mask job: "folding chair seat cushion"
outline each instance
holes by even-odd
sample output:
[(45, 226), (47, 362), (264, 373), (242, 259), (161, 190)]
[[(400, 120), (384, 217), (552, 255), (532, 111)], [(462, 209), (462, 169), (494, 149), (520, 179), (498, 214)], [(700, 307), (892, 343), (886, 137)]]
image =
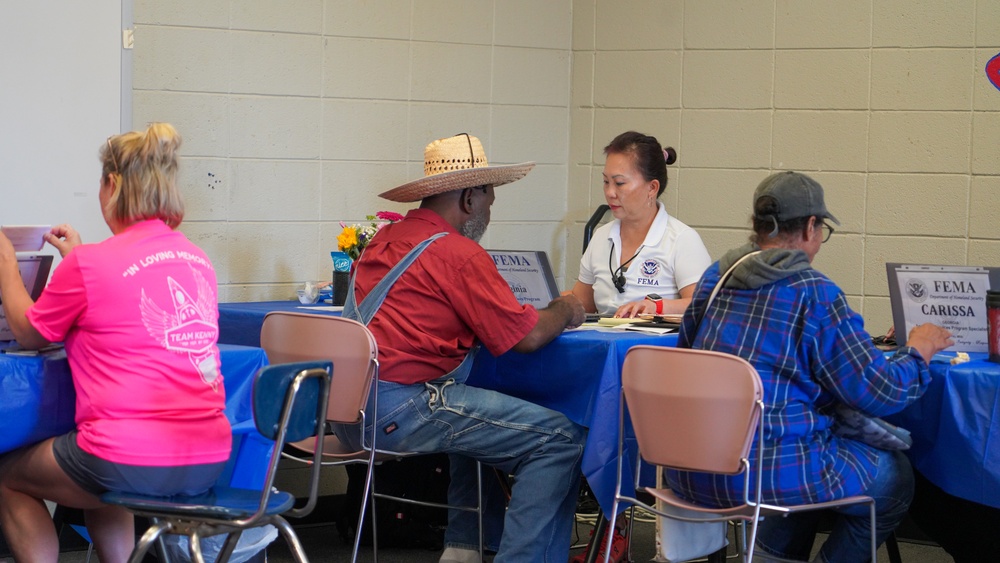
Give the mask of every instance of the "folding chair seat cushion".
[[(195, 519), (234, 520), (251, 516), (258, 510), (262, 491), (217, 486), (202, 494), (190, 496), (151, 496), (132, 493), (112, 492), (101, 495), (104, 503), (120, 505), (135, 512), (188, 517)], [(295, 502), (295, 497), (287, 492), (272, 493), (269, 499), (265, 514), (270, 515), (280, 514), (292, 508)]]

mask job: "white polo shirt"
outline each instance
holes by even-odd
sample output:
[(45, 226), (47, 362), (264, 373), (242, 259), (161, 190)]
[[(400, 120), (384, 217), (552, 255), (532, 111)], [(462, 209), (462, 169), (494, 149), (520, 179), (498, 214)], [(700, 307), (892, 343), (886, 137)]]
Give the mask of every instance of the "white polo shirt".
[(624, 273), (626, 278), (625, 293), (619, 293), (612, 281), (612, 271), (617, 269), (623, 260), (628, 260), (631, 256), (621, 257), (620, 221), (616, 220), (601, 227), (595, 232), (581, 260), (579, 279), (581, 283), (593, 286), (595, 304), (599, 313), (612, 313), (626, 303), (643, 299), (650, 293), (658, 294), (665, 299), (675, 299), (679, 297), (679, 289), (698, 281), (711, 262), (708, 252), (696, 231), (667, 213), (663, 204), (658, 201), (658, 212), (637, 254)]

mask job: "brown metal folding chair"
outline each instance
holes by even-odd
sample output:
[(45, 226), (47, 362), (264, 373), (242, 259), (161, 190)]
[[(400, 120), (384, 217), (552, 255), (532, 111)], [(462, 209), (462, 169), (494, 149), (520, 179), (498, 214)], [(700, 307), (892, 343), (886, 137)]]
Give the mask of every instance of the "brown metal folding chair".
[[(741, 358), (721, 352), (653, 346), (635, 346), (628, 351), (623, 367), (616, 492), (611, 518), (612, 530), (621, 501), (643, 507), (663, 517), (692, 522), (743, 521), (751, 526), (749, 547), (745, 535), (741, 534), (741, 552), (748, 563), (752, 558), (760, 516), (783, 516), (793, 512), (818, 510), (862, 503), (869, 505), (872, 561), (876, 561), (874, 500), (867, 496), (853, 496), (829, 502), (799, 505), (764, 504), (761, 499), (762, 459), (758, 454), (756, 461), (757, 478), (751, 487), (749, 454), (756, 433), (758, 452), (762, 451), (763, 421), (761, 415), (763, 408), (761, 379), (754, 367)], [(712, 508), (687, 501), (665, 488), (647, 487), (643, 489), (662, 503), (661, 510), (621, 493), (623, 474), (622, 459), (626, 404), (629, 412), (642, 459), (654, 465), (680, 470), (745, 476), (743, 504), (728, 508)], [(696, 514), (681, 515), (680, 511), (692, 511)]]
[[(370, 393), (376, 393), (372, 408), (377, 408), (378, 353), (376, 340), (366, 326), (356, 321), (330, 315), (277, 311), (266, 315), (261, 330), (261, 345), (271, 362), (291, 362), (318, 359), (333, 360), (335, 372), (327, 410), (327, 421), (331, 423), (356, 425), (359, 433), (357, 442), (363, 444), (363, 449), (353, 449), (332, 433), (325, 436), (322, 455), (323, 465), (366, 464), (365, 484), (356, 528), (351, 562), (356, 561), (367, 504), (370, 498), (374, 515), (376, 497), (417, 505), (461, 510), (478, 513), (481, 556), (483, 550), (482, 501), (481, 486), (482, 467), (477, 461), (480, 492), (476, 507), (454, 506), (377, 493), (373, 477), (374, 466), (384, 461), (396, 460), (423, 454), (377, 450), (375, 428), (365, 432), (367, 418), (366, 407)], [(372, 523), (374, 560), (378, 560), (378, 539), (376, 522), (374, 517)], [(293, 445), (312, 454), (314, 442), (304, 441)]]

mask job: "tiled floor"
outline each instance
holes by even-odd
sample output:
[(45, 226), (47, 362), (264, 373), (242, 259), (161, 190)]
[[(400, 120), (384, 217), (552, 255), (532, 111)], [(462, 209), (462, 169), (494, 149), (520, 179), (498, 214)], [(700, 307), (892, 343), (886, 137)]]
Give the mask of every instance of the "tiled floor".
[[(350, 560), (350, 545), (341, 539), (334, 525), (313, 524), (297, 528), (297, 534), (302, 542), (309, 560), (315, 562), (341, 562)], [(906, 563), (946, 563), (954, 560), (938, 547), (903, 541), (899, 543), (902, 559)], [(654, 524), (646, 520), (635, 523), (632, 548), (632, 562), (651, 561), (655, 555)], [(385, 563), (436, 563), (441, 552), (422, 549), (380, 549), (379, 560)], [(267, 561), (271, 563), (282, 563), (294, 561), (283, 540), (279, 537), (267, 550)], [(67, 563), (85, 563), (86, 551), (64, 552), (59, 562)], [(580, 522), (577, 526), (576, 540), (581, 544), (587, 541), (591, 528), (589, 524)], [(363, 547), (358, 561), (369, 562), (373, 560), (372, 549)], [(883, 547), (879, 553), (879, 561), (884, 562), (890, 561)], [(819, 535), (816, 542), (817, 550), (826, 536)], [(11, 558), (0, 558), (0, 563), (12, 563)], [(582, 549), (577, 548), (571, 554), (581, 553)], [(90, 561), (97, 562), (96, 555)]]
[[(299, 536), (311, 561), (350, 561), (350, 546), (340, 540), (331, 526), (318, 526), (299, 530)], [(901, 559), (906, 563), (944, 563), (954, 561), (940, 547), (904, 542), (900, 542)], [(636, 522), (632, 548), (632, 561), (639, 562), (652, 560), (655, 555), (654, 524), (650, 522)], [(421, 550), (394, 550), (379, 550), (379, 560), (388, 563), (436, 563), (440, 553)], [(294, 561), (280, 539), (268, 549), (268, 563), (282, 563)], [(591, 528), (586, 524), (579, 524), (577, 534), (581, 543), (586, 542)], [(364, 548), (358, 561), (369, 562), (373, 560), (370, 548)], [(879, 561), (884, 562), (890, 561), (883, 547), (879, 553)], [(826, 536), (819, 535), (816, 542), (817, 550)], [(579, 553), (582, 549), (576, 549), (571, 554)]]

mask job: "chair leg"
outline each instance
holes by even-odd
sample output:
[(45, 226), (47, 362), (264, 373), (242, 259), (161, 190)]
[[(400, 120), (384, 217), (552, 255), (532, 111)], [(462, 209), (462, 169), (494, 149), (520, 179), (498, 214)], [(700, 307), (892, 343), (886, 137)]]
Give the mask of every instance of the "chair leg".
[(868, 504), (869, 505), (870, 519), (870, 523), (871, 563), (877, 563), (877, 554), (876, 531), (876, 511), (874, 499), (871, 499)]
[[(625, 546), (625, 550), (624, 561), (628, 562), (632, 562), (632, 554), (631, 552), (633, 523), (635, 518), (636, 507), (633, 505), (628, 508), (628, 516), (625, 520), (624, 526)], [(615, 530), (612, 526), (608, 529), (613, 537)], [(612, 546), (614, 539), (612, 536)]]
[(885, 543), (890, 563), (902, 563), (901, 555), (899, 549), (898, 542), (894, 532), (888, 536)]
[(226, 535), (226, 540), (216, 558), (214, 563), (227, 563), (236, 547), (242, 534), (243, 530), (236, 530)]
[(162, 533), (172, 527), (168, 522), (158, 521), (153, 524), (141, 537), (134, 548), (132, 553), (129, 559), (129, 563), (141, 563), (150, 547), (159, 539)]
[(612, 549), (617, 518), (617, 506), (615, 506), (607, 527), (605, 546), (604, 544), (605, 555), (603, 561), (605, 563), (609, 563)]
[[(608, 527), (608, 521), (605, 519), (603, 511), (599, 509), (597, 513), (593, 533), (587, 545), (586, 552), (585, 563), (596, 563), (600, 550), (600, 544)], [(617, 509), (617, 503), (613, 506)]]
[(747, 563), (751, 562), (753, 557), (759, 522), (759, 517), (753, 519), (750, 523), (751, 528), (749, 540), (744, 539), (744, 547), (743, 551), (744, 555), (744, 559)]
[(477, 459), (476, 464), (477, 488), (477, 494), (478, 502), (477, 506), (478, 528), (479, 561), (484, 561), (484, 533), (483, 516), (484, 510), (482, 482), (482, 465)]
[(506, 474), (500, 468), (493, 467), (493, 471), (500, 485), (504, 495), (506, 503), (509, 504), (512, 494), (512, 490)]
[(200, 541), (201, 537), (197, 530), (188, 536), (189, 540), (189, 551), (192, 563), (205, 563), (203, 554), (201, 550)]
[(717, 551), (713, 553), (708, 555), (707, 559), (708, 563), (725, 563), (727, 556), (727, 548), (728, 547), (724, 546)]
[(285, 519), (279, 516), (276, 516), (271, 519), (270, 523), (278, 528), (287, 543), (295, 561), (302, 563), (308, 563), (308, 559), (305, 553), (304, 549), (291, 526)]
[[(156, 555), (159, 561), (166, 563), (172, 563), (172, 559), (169, 554), (167, 548), (163, 535), (161, 535), (155, 540), (156, 551)], [(158, 522), (158, 520), (152, 519), (153, 523)]]
[(369, 500), (371, 507), (371, 515), (372, 519), (371, 522), (372, 536), (373, 558), (373, 563), (378, 563), (377, 515), (376, 501), (375, 492), (376, 492), (374, 480), (373, 479), (369, 490), (371, 496)]
[[(370, 462), (367, 467), (364, 487), (362, 493), (362, 497), (361, 504), (358, 516), (353, 547), (352, 552), (351, 563), (356, 563), (359, 549), (363, 525), (370, 494), (373, 492), (373, 466)], [(372, 517), (373, 535), (374, 533), (374, 522), (375, 518), (374, 509), (374, 500), (372, 500)], [(374, 560), (377, 563), (377, 546), (373, 540)]]
[[(746, 550), (747, 536), (747, 523), (744, 521), (736, 521), (733, 523), (734, 527), (734, 540), (736, 543), (737, 557), (738, 561), (742, 559)], [(736, 536), (737, 532), (740, 536)]]

